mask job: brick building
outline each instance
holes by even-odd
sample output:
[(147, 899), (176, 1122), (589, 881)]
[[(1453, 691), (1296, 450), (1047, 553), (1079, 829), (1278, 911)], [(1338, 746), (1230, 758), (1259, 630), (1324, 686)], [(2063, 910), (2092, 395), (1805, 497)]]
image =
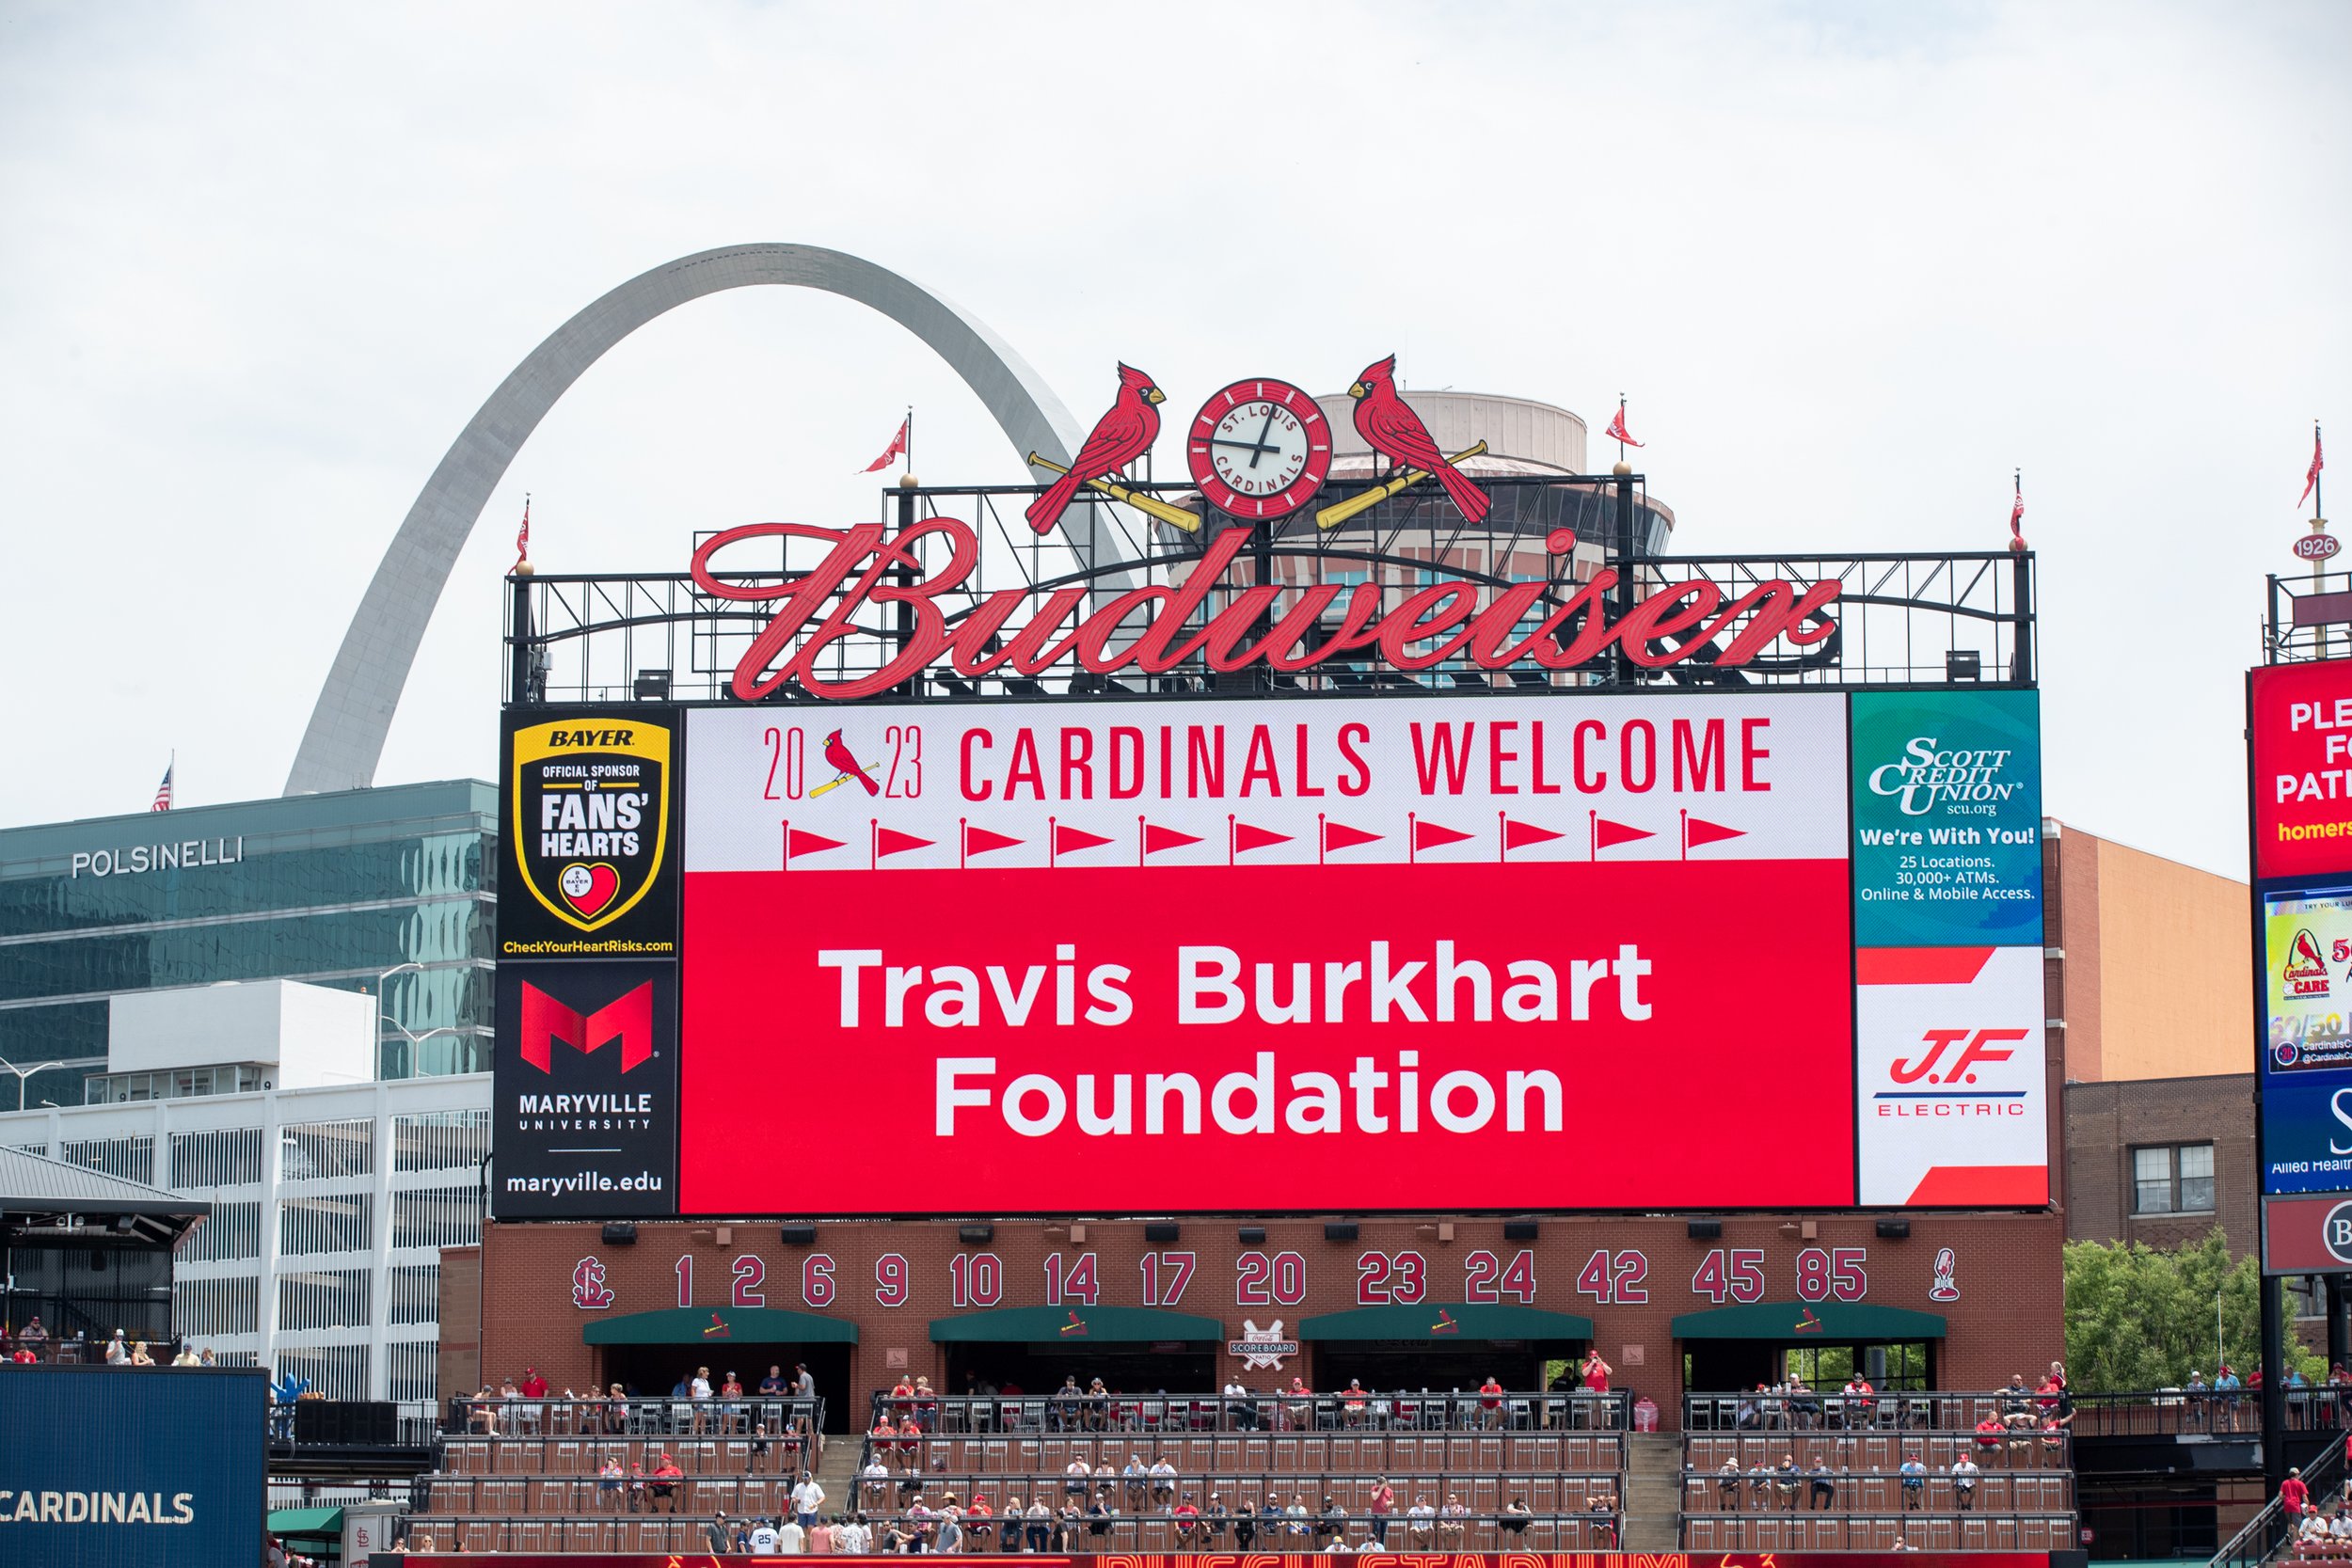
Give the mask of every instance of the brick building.
[(2237, 1256), (2251, 1253), (2258, 1227), (2252, 1074), (2069, 1084), (2064, 1090), (2069, 1240), (2126, 1240), (2164, 1247), (2198, 1241), (2217, 1224), (2224, 1228)]
[[(1671, 1428), (1685, 1386), (1714, 1391), (1774, 1378), (1782, 1354), (1833, 1387), (1856, 1365), (1895, 1387), (1988, 1388), (2061, 1356), (2060, 1213), (1924, 1214), (1883, 1224), (1867, 1215), (1603, 1218), (1432, 1218), (1047, 1222), (860, 1221), (807, 1226), (644, 1223), (622, 1243), (592, 1225), (493, 1225), (483, 1247), (445, 1254), (442, 1309), (445, 1390), (469, 1390), (535, 1365), (554, 1387), (580, 1390), (620, 1381), (657, 1394), (699, 1365), (755, 1382), (771, 1363), (809, 1365), (838, 1429), (899, 1375), (925, 1375), (944, 1393), (981, 1379), (1043, 1394), (1069, 1373), (1131, 1390), (1276, 1386), (1296, 1374), (1314, 1386), (1473, 1388), (1490, 1372), (1511, 1388), (1539, 1387), (1560, 1361), (1596, 1346), (1616, 1369), (1615, 1384), (1654, 1400)], [(1243, 1371), (1242, 1344), (1254, 1334), (1295, 1342), (1277, 1369)]]
[(2187, 1078), (2250, 1072), (2254, 1058), (2251, 978), (2248, 959), (2249, 893), (2245, 883), (2133, 848), (2045, 817), (2043, 831), (2045, 951), (2055, 1053), (2062, 1056), (2069, 1084)]

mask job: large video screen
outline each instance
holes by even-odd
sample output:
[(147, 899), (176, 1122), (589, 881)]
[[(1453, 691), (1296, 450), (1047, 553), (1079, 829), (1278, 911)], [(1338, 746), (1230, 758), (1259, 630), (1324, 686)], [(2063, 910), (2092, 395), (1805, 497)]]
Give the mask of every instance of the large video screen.
[[(2044, 1204), (2048, 1102), (2041, 978), (2039, 754), (2033, 693), (1999, 691), (1860, 696), (1732, 692), (695, 709), (686, 716), (675, 1208), (707, 1215)], [(583, 1169), (558, 1207), (594, 1212), (602, 1176)], [(538, 1057), (583, 1071), (590, 1058), (538, 1044)]]

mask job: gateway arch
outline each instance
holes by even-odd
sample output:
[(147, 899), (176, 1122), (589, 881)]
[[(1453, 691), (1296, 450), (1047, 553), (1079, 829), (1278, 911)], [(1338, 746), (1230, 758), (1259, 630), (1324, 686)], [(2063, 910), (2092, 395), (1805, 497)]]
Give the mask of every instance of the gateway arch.
[(1032, 451), (1067, 465), (1082, 435), (1052, 389), (983, 323), (931, 292), (873, 262), (812, 245), (768, 244), (724, 247), (691, 255), (644, 273), (593, 302), (548, 336), (492, 393), (446, 453), (417, 498), (376, 570), (330, 667), (285, 786), (289, 795), (371, 785), (408, 673), (441, 592), (480, 515), (517, 451), (563, 393), (607, 351), (643, 325), (680, 305), (725, 290), (764, 284), (813, 288), (865, 304), (909, 329), (962, 377), (1020, 454)]

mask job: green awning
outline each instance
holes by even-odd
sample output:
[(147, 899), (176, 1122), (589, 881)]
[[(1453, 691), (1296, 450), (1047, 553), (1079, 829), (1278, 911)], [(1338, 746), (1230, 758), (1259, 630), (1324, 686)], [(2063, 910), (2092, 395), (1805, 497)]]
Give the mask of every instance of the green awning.
[(1302, 1319), (1296, 1328), (1299, 1340), (1386, 1340), (1444, 1339), (1590, 1340), (1595, 1333), (1591, 1318), (1515, 1305), (1452, 1302), (1371, 1307)]
[(929, 1335), (932, 1342), (1100, 1342), (1223, 1341), (1227, 1335), (1220, 1320), (1158, 1309), (1118, 1307), (1037, 1307), (1005, 1308), (969, 1313), (931, 1321)]
[(592, 1320), (584, 1327), (583, 1341), (590, 1345), (723, 1345), (737, 1341), (770, 1343), (857, 1343), (859, 1336), (855, 1323), (796, 1310), (761, 1307), (691, 1308), (662, 1309)]
[(339, 1507), (323, 1508), (292, 1508), (273, 1510), (267, 1514), (266, 1532), (278, 1536), (313, 1537), (341, 1540), (344, 1510)]
[(1737, 1305), (1675, 1316), (1670, 1328), (1677, 1339), (1742, 1339), (1794, 1343), (1816, 1339), (1833, 1342), (1894, 1341), (1945, 1338), (1947, 1324), (1944, 1315), (1889, 1307), (1827, 1301), (1817, 1303), (1788, 1302)]

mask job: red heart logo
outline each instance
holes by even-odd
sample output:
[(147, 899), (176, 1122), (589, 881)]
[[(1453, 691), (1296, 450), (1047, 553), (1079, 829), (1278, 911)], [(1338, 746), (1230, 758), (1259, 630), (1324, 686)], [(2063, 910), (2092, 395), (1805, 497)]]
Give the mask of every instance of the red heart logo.
[(559, 878), (559, 888), (566, 901), (584, 917), (593, 918), (612, 903), (619, 889), (618, 871), (609, 863), (572, 863), (564, 867)]

